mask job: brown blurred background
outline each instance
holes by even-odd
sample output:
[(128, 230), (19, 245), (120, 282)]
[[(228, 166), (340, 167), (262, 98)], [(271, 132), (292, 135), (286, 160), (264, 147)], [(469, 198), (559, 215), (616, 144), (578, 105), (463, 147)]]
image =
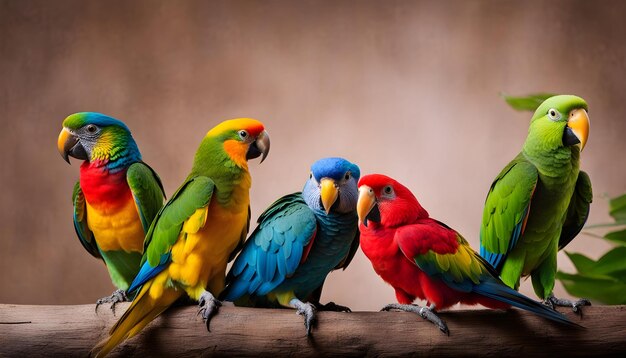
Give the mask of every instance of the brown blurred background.
[[(91, 303), (114, 290), (102, 263), (89, 256), (76, 239), (71, 220), (71, 191), (78, 174), (78, 162), (69, 167), (58, 155), (55, 142), (64, 117), (78, 111), (99, 111), (124, 120), (133, 132), (146, 161), (159, 172), (170, 195), (187, 174), (197, 145), (206, 131), (221, 120), (248, 115), (264, 121), (272, 137), (272, 152), (265, 163), (250, 165), (254, 182), (251, 194), (254, 218), (278, 196), (301, 189), (311, 163), (322, 156), (343, 156), (360, 165), (363, 173), (384, 172), (407, 184), (433, 216), (462, 232), (476, 248), (484, 198), (494, 176), (521, 149), (531, 114), (512, 111), (498, 93), (523, 94), (539, 91), (579, 94), (589, 102), (592, 127), (582, 166), (592, 177), (595, 197), (588, 223), (608, 222), (606, 198), (626, 192), (626, 81), (626, 2), (616, 1), (428, 1), (8, 1), (0, 0), (0, 183), (3, 193), (0, 205), (0, 302), (48, 304)], [(393, 290), (380, 280), (360, 251), (348, 271), (330, 274), (323, 297), (359, 310), (374, 310), (394, 300)], [(608, 247), (603, 241), (582, 235), (567, 248), (597, 257)], [(560, 268), (572, 270), (568, 259), (560, 253)], [(522, 291), (534, 295), (528, 281)], [(565, 294), (559, 284), (557, 295)]]

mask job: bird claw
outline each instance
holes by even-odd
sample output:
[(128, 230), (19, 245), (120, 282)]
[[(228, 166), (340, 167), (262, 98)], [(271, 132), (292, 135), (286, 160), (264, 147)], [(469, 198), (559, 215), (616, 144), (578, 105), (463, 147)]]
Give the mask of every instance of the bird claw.
[(591, 306), (591, 301), (585, 298), (581, 298), (573, 303), (572, 305), (572, 309), (574, 313), (577, 313), (581, 315), (583, 314), (582, 309), (583, 306)]
[(306, 328), (307, 336), (308, 338), (311, 333), (311, 329), (316, 320), (316, 307), (309, 302), (305, 303), (295, 298), (290, 301), (290, 305), (296, 309), (297, 314), (304, 316), (304, 324)]
[(413, 304), (406, 304), (390, 303), (392, 304), (388, 304), (381, 309), (380, 312), (385, 311), (396, 310), (408, 312), (419, 313), (417, 309), (421, 307)]
[(435, 314), (435, 312), (430, 309), (426, 307), (421, 307), (419, 311), (419, 315), (424, 319), (425, 319), (431, 322), (437, 326), (442, 332), (448, 336), (450, 335), (449, 330), (445, 322)]
[(112, 295), (101, 298), (96, 301), (95, 311), (97, 312), (99, 306), (105, 303), (111, 303), (110, 309), (115, 316), (115, 305), (120, 302), (125, 302), (129, 300), (124, 290), (119, 289), (115, 291), (111, 294)]
[(335, 303), (331, 301), (326, 304), (317, 303), (315, 306), (317, 310), (322, 311), (343, 312), (352, 312), (350, 308), (346, 306), (335, 304)]
[(210, 331), (210, 324), (211, 320), (218, 312), (222, 304), (222, 302), (218, 300), (209, 292), (205, 290), (200, 297), (199, 302), (199, 310), (197, 314), (201, 315), (206, 324), (207, 331), (211, 332)]
[(434, 324), (445, 334), (449, 336), (449, 330), (445, 322), (435, 314), (434, 309), (433, 309), (412, 304), (404, 304), (392, 303), (383, 307), (381, 311), (399, 310), (402, 311), (415, 313), (424, 319), (429, 321)]
[(574, 301), (567, 299), (557, 298), (552, 294), (542, 302), (543, 304), (553, 309), (556, 309), (556, 307), (571, 307), (574, 313), (580, 314), (581, 318), (583, 314), (582, 307), (585, 306), (591, 306), (591, 302), (588, 299), (582, 298), (576, 301)]

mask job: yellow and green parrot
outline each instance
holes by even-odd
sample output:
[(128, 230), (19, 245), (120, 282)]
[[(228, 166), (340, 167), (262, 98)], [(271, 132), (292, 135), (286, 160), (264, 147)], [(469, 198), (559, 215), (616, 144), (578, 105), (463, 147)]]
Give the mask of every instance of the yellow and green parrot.
[(579, 170), (580, 154), (588, 139), (589, 128), (588, 105), (582, 98), (570, 95), (559, 95), (547, 99), (538, 108), (532, 117), (528, 134), (521, 153), (503, 169), (492, 184), (486, 199), (480, 233), (480, 253), (497, 271), (508, 286), (518, 289), (521, 277), (531, 276), (535, 292), (548, 306), (568, 306), (578, 313), (581, 306), (590, 304), (588, 300), (582, 299), (574, 302), (554, 297), (553, 292), (557, 267), (557, 252), (568, 244), (581, 230), (588, 216), (592, 195), (591, 183), (588, 174)]
[(63, 122), (63, 128), (58, 138), (58, 149), (64, 159), (69, 163), (69, 156), (84, 161), (80, 167), (80, 179), (75, 185), (72, 199), (74, 206), (73, 220), (76, 233), (81, 243), (90, 254), (104, 261), (113, 283), (119, 289), (110, 296), (98, 300), (96, 306), (106, 302), (112, 303), (111, 309), (114, 309), (115, 303), (128, 300), (125, 292), (138, 272), (143, 252), (144, 238), (153, 219), (163, 204), (164, 192), (161, 182), (155, 171), (142, 161), (141, 155), (128, 127), (121, 121), (99, 113), (83, 112), (70, 115)]
[(242, 118), (222, 122), (207, 133), (196, 153), (191, 173), (157, 215), (146, 236), (146, 246), (142, 268), (130, 287), (128, 292), (138, 291), (131, 305), (110, 331), (110, 336), (93, 348), (92, 353), (99, 357), (104, 356), (124, 340), (135, 335), (184, 294), (200, 302), (200, 310), (208, 328), (211, 319), (221, 304), (215, 297), (224, 289), (226, 265), (241, 248), (248, 232), (250, 218), (249, 193), (251, 182), (247, 160), (261, 156), (261, 163), (268, 154), (270, 146), (269, 137), (262, 123), (254, 119)]

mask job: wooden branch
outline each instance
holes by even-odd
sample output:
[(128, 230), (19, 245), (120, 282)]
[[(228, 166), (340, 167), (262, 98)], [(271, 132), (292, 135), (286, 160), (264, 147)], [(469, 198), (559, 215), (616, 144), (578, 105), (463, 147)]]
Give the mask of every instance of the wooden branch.
[[(548, 321), (518, 310), (502, 311), (480, 310), (451, 311), (440, 313), (451, 331), (449, 337), (443, 334), (432, 324), (413, 314), (402, 312), (360, 312), (348, 313), (320, 312), (311, 338), (306, 337), (302, 318), (292, 310), (282, 309), (277, 310), (242, 308), (225, 305), (213, 320), (209, 334), (194, 306), (172, 308), (149, 325), (140, 335), (129, 340), (112, 352), (112, 356), (162, 356), (195, 357), (208, 355), (255, 356), (281, 356), (288, 355), (302, 357), (326, 355), (331, 356), (393, 356), (422, 355), (435, 356), (476, 355), (570, 356), (615, 355), (626, 352), (626, 306), (599, 306), (585, 307), (583, 320), (568, 310), (562, 310), (571, 319), (584, 325), (586, 329), (574, 329)], [(129, 304), (119, 304), (115, 318), (106, 306), (101, 306), (96, 314), (95, 305), (55, 306), (0, 305), (0, 357), (76, 356), (85, 357), (95, 343), (106, 336), (108, 330)]]

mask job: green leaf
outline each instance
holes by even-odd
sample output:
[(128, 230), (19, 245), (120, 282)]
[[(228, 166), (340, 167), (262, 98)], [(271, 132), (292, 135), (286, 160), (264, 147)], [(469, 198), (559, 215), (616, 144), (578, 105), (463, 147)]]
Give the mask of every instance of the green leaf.
[(626, 304), (626, 283), (620, 282), (610, 278), (599, 278), (589, 277), (577, 274), (569, 274), (558, 271), (557, 278), (561, 281), (567, 292), (576, 297), (583, 297), (599, 301), (605, 304), (617, 305), (618, 304)]
[[(611, 250), (601, 257), (592, 268), (590, 273), (594, 274), (599, 275), (609, 274), (616, 271), (626, 270), (626, 247), (620, 246)], [(578, 271), (582, 274), (586, 273), (583, 271)]]
[(546, 99), (551, 97), (555, 95), (550, 93), (538, 93), (525, 96), (518, 97), (514, 96), (508, 96), (502, 93), (502, 96), (507, 103), (514, 109), (520, 111), (530, 111), (534, 112)]
[(596, 263), (595, 261), (581, 254), (565, 252), (574, 265), (577, 271), (583, 273), (589, 273), (593, 268)]
[[(579, 274), (592, 278), (608, 279), (612, 278), (620, 281), (626, 283), (626, 269), (622, 269), (618, 267), (608, 271), (601, 266), (599, 266), (599, 261), (595, 261), (592, 259), (581, 254), (565, 252), (574, 265)], [(603, 265), (607, 265), (606, 261), (610, 261), (612, 255), (604, 259)], [(621, 253), (612, 254), (619, 257)]]
[(610, 214), (616, 221), (616, 223), (587, 226), (586, 229), (595, 228), (620, 227), (620, 229), (605, 234), (604, 238), (620, 245), (610, 250), (599, 259), (595, 261), (581, 254), (566, 253), (578, 271), (578, 274), (570, 274), (562, 272), (557, 272), (557, 279), (561, 280), (565, 288), (570, 294), (580, 297), (587, 297), (608, 304), (626, 304), (626, 231), (623, 227), (626, 222), (626, 194), (609, 200)]
[(587, 225), (583, 228), (587, 229), (604, 228), (606, 228), (617, 227), (626, 226), (626, 220), (620, 220), (613, 223), (597, 224), (591, 225)]
[(615, 279), (621, 282), (626, 284), (626, 270), (619, 270), (609, 273), (607, 276)]
[(609, 214), (617, 221), (626, 220), (626, 194), (621, 195), (621, 196), (614, 198), (609, 201), (609, 205), (610, 209)]
[[(626, 245), (626, 229), (619, 231), (614, 231), (606, 234), (604, 238), (612, 241), (622, 245)], [(626, 257), (625, 260), (626, 262)]]

